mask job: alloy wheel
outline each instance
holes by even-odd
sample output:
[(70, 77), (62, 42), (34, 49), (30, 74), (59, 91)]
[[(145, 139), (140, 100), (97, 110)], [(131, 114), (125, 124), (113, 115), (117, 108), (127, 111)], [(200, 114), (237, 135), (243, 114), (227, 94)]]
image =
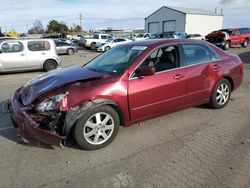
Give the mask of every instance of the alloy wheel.
[(109, 139), (112, 134), (114, 130), (114, 121), (112, 117), (108, 113), (102, 112), (98, 112), (91, 116), (86, 122), (83, 130), (83, 134), (87, 142), (94, 145), (99, 145), (105, 142)]
[(227, 84), (226, 83), (222, 83), (222, 85), (221, 83), (217, 89), (216, 94), (216, 100), (219, 105), (223, 105), (228, 101), (230, 94), (229, 88)]

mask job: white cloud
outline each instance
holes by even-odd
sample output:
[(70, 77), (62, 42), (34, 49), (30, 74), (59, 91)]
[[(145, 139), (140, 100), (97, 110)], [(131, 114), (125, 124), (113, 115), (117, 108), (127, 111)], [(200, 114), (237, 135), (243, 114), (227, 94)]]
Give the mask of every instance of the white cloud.
[[(3, 30), (12, 28), (13, 27), (21, 32), (26, 31), (26, 25), (31, 26), (35, 19), (40, 19), (45, 27), (48, 21), (52, 19), (65, 22), (70, 26), (74, 23), (79, 23), (79, 13), (81, 13), (83, 17), (83, 25), (85, 29), (95, 28), (100, 27), (104, 28), (110, 26), (114, 28), (131, 27), (129, 28), (142, 27), (144, 24), (144, 18), (162, 6), (174, 6), (181, 7), (200, 8), (213, 11), (215, 7), (224, 9), (226, 26), (241, 24), (244, 22), (238, 20), (247, 19), (249, 20), (250, 13), (246, 7), (250, 8), (250, 0), (212, 0), (208, 1), (192, 0), (143, 0), (145, 1), (137, 0), (125, 0), (127, 1), (109, 0), (52, 0), (33, 1), (29, 0), (10, 0), (3, 2), (0, 0), (0, 4), (5, 6), (0, 6), (0, 24)], [(250, 26), (250, 21), (244, 21), (245, 24)], [(240, 14), (244, 13), (244, 15)]]

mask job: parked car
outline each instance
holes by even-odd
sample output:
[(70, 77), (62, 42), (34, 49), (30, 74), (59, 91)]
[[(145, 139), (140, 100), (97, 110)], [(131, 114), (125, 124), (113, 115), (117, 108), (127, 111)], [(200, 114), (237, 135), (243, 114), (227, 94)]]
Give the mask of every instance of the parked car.
[(240, 45), (245, 48), (248, 46), (250, 37), (250, 29), (248, 28), (231, 28), (227, 29), (222, 29), (218, 31), (214, 31), (206, 36), (206, 40), (216, 45), (221, 47), (225, 50), (229, 49), (231, 46), (232, 45)]
[(64, 54), (73, 55), (78, 50), (76, 45), (73, 45), (71, 42), (69, 45), (69, 43), (58, 40), (55, 40), (56, 50), (57, 54)]
[(56, 67), (62, 64), (55, 50), (55, 44), (53, 40), (49, 39), (21, 39), (19, 40), (7, 40), (0, 43), (0, 72), (16, 71), (27, 70), (42, 69), (46, 71), (52, 70), (58, 68)]
[(74, 40), (70, 40), (66, 38), (57, 38), (59, 39), (55, 39), (55, 41), (59, 41), (69, 43), (67, 44), (72, 44), (72, 41)]
[(101, 43), (103, 43), (107, 40), (112, 38), (112, 36), (107, 34), (96, 34), (92, 37), (94, 38), (86, 38), (84, 44), (86, 48), (90, 48), (90, 49), (94, 50), (98, 47), (99, 47)]
[(55, 145), (62, 146), (72, 133), (77, 144), (84, 149), (91, 150), (102, 148), (112, 142), (119, 130), (120, 125), (126, 127), (137, 122), (182, 109), (203, 104), (207, 104), (212, 108), (218, 109), (226, 106), (230, 100), (231, 92), (236, 90), (241, 85), (243, 77), (243, 64), (238, 56), (227, 54), (212, 44), (202, 41), (186, 39), (171, 39), (167, 40), (148, 40), (123, 44), (115, 47), (102, 54), (83, 66), (76, 65), (56, 70), (35, 78), (17, 90), (5, 106), (5, 111), (9, 111), (14, 126), (21, 135), (32, 143), (39, 141)]
[(140, 33), (142, 34), (137, 34), (136, 37), (133, 38), (134, 41), (139, 41), (143, 40), (148, 39), (152, 36), (151, 35), (150, 33)]
[(158, 34), (158, 38), (174, 39), (177, 39), (178, 38), (175, 32), (162, 32), (164, 33), (160, 33)]
[(199, 34), (188, 34), (186, 38), (200, 40), (205, 40), (205, 36), (203, 36)]
[(119, 45), (120, 44), (126, 43), (127, 42), (131, 42), (131, 40), (124, 38), (116, 38), (114, 39), (110, 39), (106, 41), (104, 42), (106, 43), (101, 44), (101, 45), (98, 49), (97, 47), (97, 51), (103, 52), (108, 50), (114, 47), (115, 46)]
[(185, 32), (175, 32), (176, 37), (180, 39), (181, 38), (187, 38), (187, 33)]

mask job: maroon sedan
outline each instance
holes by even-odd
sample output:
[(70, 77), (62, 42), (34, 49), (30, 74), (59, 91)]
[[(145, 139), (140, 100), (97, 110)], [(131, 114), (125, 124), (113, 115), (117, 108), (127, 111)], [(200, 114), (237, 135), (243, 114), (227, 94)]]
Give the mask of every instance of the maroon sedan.
[(217, 109), (225, 107), (229, 101), (231, 92), (238, 88), (242, 82), (243, 76), (243, 65), (239, 57), (235, 55), (229, 55), (211, 44), (200, 41), (185, 39), (174, 39), (172, 40), (150, 40), (138, 42), (133, 42), (118, 46), (97, 57), (82, 67), (77, 65), (49, 72), (30, 81), (14, 93), (7, 106), (14, 126), (25, 139), (33, 143), (44, 142), (49, 144), (62, 146), (71, 132), (80, 147), (90, 150), (102, 148), (111, 142), (116, 136), (120, 126), (128, 126), (134, 123), (185, 108), (205, 104)]

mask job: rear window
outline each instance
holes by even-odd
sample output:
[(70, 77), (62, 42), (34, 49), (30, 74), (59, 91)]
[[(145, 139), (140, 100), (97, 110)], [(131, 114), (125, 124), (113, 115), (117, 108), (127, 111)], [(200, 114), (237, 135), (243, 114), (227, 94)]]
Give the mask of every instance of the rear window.
[(50, 50), (50, 45), (48, 41), (29, 41), (28, 44), (28, 49), (31, 51), (45, 51)]
[(5, 53), (21, 52), (23, 50), (23, 46), (21, 42), (13, 41), (9, 41), (11, 42), (4, 42), (1, 47), (2, 52)]

